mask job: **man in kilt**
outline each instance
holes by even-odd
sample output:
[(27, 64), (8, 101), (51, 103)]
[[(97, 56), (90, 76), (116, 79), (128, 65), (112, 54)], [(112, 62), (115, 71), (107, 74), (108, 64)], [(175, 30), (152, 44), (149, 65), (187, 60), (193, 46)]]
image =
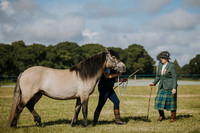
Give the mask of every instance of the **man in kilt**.
[(155, 104), (154, 108), (157, 109), (158, 109), (159, 115), (160, 115), (158, 121), (160, 121), (161, 122), (164, 118), (165, 120), (164, 109), (171, 112), (171, 118), (170, 122), (174, 122), (176, 119), (177, 101), (177, 79), (176, 68), (174, 64), (170, 62), (169, 61), (170, 57), (170, 53), (168, 51), (164, 51), (160, 53), (160, 59), (161, 61), (158, 66), (158, 72), (154, 81), (152, 82), (154, 83), (149, 83), (150, 86), (154, 86), (160, 81), (156, 98), (155, 99)]

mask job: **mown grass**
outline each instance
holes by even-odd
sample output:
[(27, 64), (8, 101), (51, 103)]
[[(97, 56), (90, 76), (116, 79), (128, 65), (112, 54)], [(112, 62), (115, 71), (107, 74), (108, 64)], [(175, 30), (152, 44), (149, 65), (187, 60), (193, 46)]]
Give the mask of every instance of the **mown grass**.
[(121, 117), (128, 124), (119, 126), (114, 124), (113, 104), (108, 100), (103, 109), (101, 113), (98, 125), (95, 127), (91, 127), (94, 111), (98, 101), (98, 91), (96, 88), (94, 93), (90, 97), (88, 111), (88, 118), (89, 126), (85, 128), (81, 128), (82, 116), (82, 111), (79, 115), (79, 120), (80, 126), (75, 127), (71, 127), (70, 123), (72, 118), (74, 114), (75, 100), (66, 100), (62, 101), (58, 100), (54, 100), (43, 96), (40, 101), (36, 104), (35, 109), (42, 118), (43, 127), (37, 127), (30, 112), (25, 108), (21, 114), (20, 118), (18, 122), (18, 128), (16, 129), (11, 128), (7, 127), (7, 123), (10, 111), (12, 101), (13, 89), (15, 88), (0, 88), (0, 132), (5, 133), (14, 132), (18, 133), (25, 132), (34, 132), (32, 133), (40, 132), (45, 133), (52, 132), (50, 133), (65, 132), (82, 132), (80, 133), (89, 132), (105, 133), (110, 132), (200, 132), (200, 86), (197, 85), (191, 86), (179, 86), (178, 91), (178, 102), (177, 121), (173, 123), (169, 123), (170, 119), (170, 112), (165, 112), (166, 117), (167, 119), (162, 122), (157, 122), (158, 116), (157, 110), (153, 109), (154, 103), (154, 99), (156, 95), (156, 89), (153, 89), (152, 94), (149, 117), (149, 120), (146, 120), (147, 111), (149, 94), (150, 91), (147, 86), (126, 87), (128, 88), (124, 96), (119, 96), (120, 101), (120, 105)]
[(12, 80), (0, 80), (0, 86), (3, 85), (15, 85), (16, 83), (16, 81)]

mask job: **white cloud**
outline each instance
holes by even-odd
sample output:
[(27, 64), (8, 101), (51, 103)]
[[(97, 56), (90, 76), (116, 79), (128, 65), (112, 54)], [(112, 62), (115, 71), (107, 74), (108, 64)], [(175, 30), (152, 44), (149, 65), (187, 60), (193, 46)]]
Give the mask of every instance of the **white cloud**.
[(184, 6), (189, 7), (198, 8), (199, 10), (200, 6), (200, 0), (184, 0)]
[(87, 29), (85, 29), (82, 33), (83, 36), (89, 39), (86, 40), (92, 43), (97, 43), (99, 39), (99, 33), (97, 32), (92, 32)]
[(92, 2), (86, 2), (88, 3), (84, 4), (83, 9), (84, 12), (82, 12), (84, 16), (88, 17), (86, 18), (94, 19), (98, 19), (107, 18), (116, 17), (124, 15), (124, 13), (118, 8), (113, 4), (112, 5), (108, 4), (105, 3), (107, 2), (99, 1), (94, 1)]
[(111, 24), (107, 23), (106, 24), (102, 24), (101, 27), (104, 32), (106, 32), (113, 33), (111, 32), (118, 33), (131, 33), (135, 31), (135, 28), (133, 24), (132, 23), (128, 23), (128, 21), (126, 24), (116, 23), (112, 24), (114, 23)]
[[(189, 63), (189, 60), (195, 57), (196, 54), (199, 54), (200, 48), (200, 39), (198, 36), (200, 33), (200, 29), (199, 31), (197, 27), (195, 30), (184, 31), (180, 31), (156, 30), (150, 30), (144, 29), (137, 32), (130, 33), (130, 32), (119, 33), (114, 30), (109, 31), (109, 32), (105, 30), (106, 31), (96, 34), (92, 34), (97, 32), (91, 32), (87, 31), (88, 35), (90, 38), (87, 42), (96, 42), (104, 45), (105, 46), (111, 46), (125, 48), (134, 43), (140, 44), (144, 46), (144, 47), (152, 57), (156, 60), (156, 56), (162, 51), (168, 50), (171, 54), (171, 61), (178, 60), (179, 65), (183, 66), (185, 64)], [(150, 23), (149, 27), (153, 27)], [(96, 41), (91, 41), (94, 40)]]
[(190, 59), (194, 58), (195, 56), (195, 55), (199, 54), (200, 48), (200, 38), (198, 38), (198, 34), (200, 34), (200, 31), (196, 30), (192, 30), (194, 31), (184, 32), (173, 32), (175, 31), (169, 32), (163, 32), (159, 33), (161, 34), (160, 38), (158, 38), (157, 43), (153, 44), (151, 41), (148, 43), (152, 44), (152, 47), (147, 46), (146, 49), (151, 52), (149, 52), (151, 56), (155, 59), (156, 59), (157, 53), (158, 55), (161, 51), (168, 50), (171, 54), (172, 61), (175, 61), (173, 60), (177, 59), (179, 64), (182, 66), (185, 64), (189, 63)]
[(7, 14), (9, 16), (14, 14), (15, 12), (13, 8), (11, 3), (10, 2), (6, 0), (2, 0), (2, 2), (0, 4), (0, 10), (1, 10)]
[(171, 1), (172, 0), (140, 0), (140, 5), (138, 9), (140, 10), (141, 9), (146, 12), (152, 13), (160, 11), (163, 7), (167, 6)]
[[(172, 60), (177, 59), (181, 66), (188, 63), (190, 59), (195, 57), (196, 54), (199, 54), (200, 48), (200, 40), (199, 36), (200, 32), (200, 17), (198, 10), (193, 11), (184, 9), (183, 5), (179, 5), (179, 9), (171, 7), (174, 1), (170, 0), (148, 0), (134, 1), (130, 0), (124, 1), (118, 0), (112, 3), (114, 1), (103, 1), (93, 2), (83, 1), (79, 2), (65, 1), (64, 3), (55, 1), (50, 7), (39, 5), (38, 1), (32, 0), (2, 0), (0, 3), (0, 41), (3, 43), (10, 43), (17, 40), (24, 40), (26, 44), (28, 43), (55, 44), (62, 41), (74, 41), (80, 45), (88, 43), (98, 43), (108, 47), (111, 46), (125, 48), (134, 43), (141, 44), (154, 59), (155, 60), (158, 53), (164, 50), (168, 50), (171, 54)], [(182, 3), (188, 7), (197, 7), (199, 1), (193, 0), (188, 1), (187, 0)]]
[(24, 34), (26, 37), (26, 39), (39, 41), (43, 42), (47, 42), (56, 43), (60, 41), (71, 40), (74, 38), (78, 37), (82, 32), (82, 31), (84, 28), (84, 21), (79, 17), (69, 17), (71, 18), (66, 18), (61, 20), (49, 19), (39, 19), (34, 22), (35, 23), (29, 24), (29, 23), (23, 26), (21, 30), (21, 34)]
[[(1, 27), (0, 34), (0, 40), (5, 43), (10, 43), (13, 41), (20, 40), (24, 40), (25, 42), (32, 43), (57, 43), (59, 42), (68, 40), (69, 41), (78, 41), (82, 39), (82, 32), (85, 28), (84, 20), (79, 16), (74, 16), (70, 15), (62, 17), (58, 17), (52, 14), (49, 14), (43, 10), (41, 8), (34, 0), (18, 0), (16, 1), (2, 1), (1, 4), (1, 9), (5, 9), (4, 10), (0, 10), (0, 29)], [(11, 9), (13, 9), (13, 13), (8, 12), (4, 12), (8, 10), (9, 8), (12, 11)]]
[(196, 28), (197, 25), (200, 24), (200, 19), (199, 15), (192, 14), (182, 9), (179, 9), (171, 13), (163, 15), (164, 16), (161, 16), (156, 20), (155, 25), (159, 26), (157, 27), (160, 28), (164, 28), (166, 30), (191, 30), (195, 28)]
[[(198, 36), (200, 32), (199, 30), (185, 31), (149, 31), (143, 30), (145, 31), (141, 31), (133, 33), (127, 33), (109, 32), (97, 34), (99, 35), (94, 38), (98, 38), (97, 42), (106, 46), (111, 46), (125, 48), (134, 43), (136, 43), (144, 46), (144, 47), (152, 57), (156, 60), (156, 56), (162, 51), (168, 50), (171, 54), (171, 61), (173, 61), (177, 58), (179, 65), (183, 66), (185, 64), (189, 63), (189, 60), (193, 58), (197, 54), (199, 54), (200, 48), (200, 39)], [(92, 39), (94, 37), (91, 37), (91, 41)]]

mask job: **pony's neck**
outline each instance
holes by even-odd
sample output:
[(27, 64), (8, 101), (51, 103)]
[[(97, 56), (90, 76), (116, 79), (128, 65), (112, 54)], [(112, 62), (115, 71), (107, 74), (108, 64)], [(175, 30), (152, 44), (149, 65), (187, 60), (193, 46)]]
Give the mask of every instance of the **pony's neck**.
[(104, 52), (100, 52), (102, 53), (99, 53), (79, 63), (78, 65), (71, 68), (70, 71), (76, 71), (79, 76), (82, 80), (88, 80), (86, 79), (96, 78), (96, 79), (100, 78), (104, 71), (106, 66), (106, 53)]
[(96, 81), (100, 79), (102, 75), (105, 71), (106, 67), (106, 61), (103, 65), (103, 66), (97, 73), (95, 77), (96, 79)]

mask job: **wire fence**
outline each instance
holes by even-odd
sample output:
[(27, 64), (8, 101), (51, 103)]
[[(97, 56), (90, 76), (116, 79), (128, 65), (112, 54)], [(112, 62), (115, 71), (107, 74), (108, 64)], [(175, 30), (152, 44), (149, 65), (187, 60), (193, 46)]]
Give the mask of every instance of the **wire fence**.
[[(195, 80), (200, 79), (200, 74), (178, 74), (178, 79), (193, 79)], [(130, 77), (130, 78), (134, 79), (138, 78), (136, 79), (151, 78), (155, 78), (156, 74), (137, 74)], [(0, 81), (5, 81), (7, 80), (10, 81), (8, 80), (13, 81), (15, 82), (17, 80), (18, 76), (0, 76)], [(130, 75), (123, 75), (119, 76), (122, 78), (126, 78)]]
[[(179, 79), (200, 79), (200, 74), (179, 74), (177, 75)], [(155, 78), (156, 76), (156, 74), (137, 74), (132, 76), (130, 77), (132, 78), (136, 78), (134, 77), (141, 78)], [(129, 76), (130, 75), (122, 75), (120, 76), (125, 78)]]

